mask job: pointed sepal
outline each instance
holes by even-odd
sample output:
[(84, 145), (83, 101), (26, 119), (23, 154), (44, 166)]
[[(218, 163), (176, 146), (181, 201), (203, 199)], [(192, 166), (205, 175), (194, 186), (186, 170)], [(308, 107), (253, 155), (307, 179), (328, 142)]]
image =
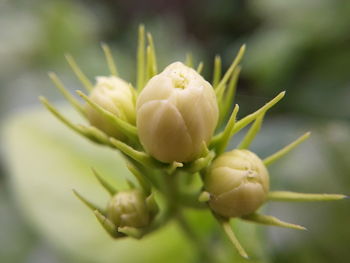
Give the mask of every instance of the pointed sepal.
[(118, 76), (118, 74), (117, 67), (112, 55), (110, 48), (107, 44), (103, 43), (101, 43), (101, 47), (104, 53), (108, 67), (109, 70), (111, 75), (114, 76)]
[(108, 182), (93, 168), (92, 167), (92, 171), (96, 178), (99, 182), (110, 195), (112, 196), (116, 194), (118, 192), (117, 189)]
[(99, 206), (90, 201), (84, 197), (78, 192), (74, 189), (72, 190), (75, 196), (90, 209), (93, 211), (97, 210), (101, 210), (102, 211), (99, 207)]
[(247, 253), (238, 240), (232, 228), (228, 219), (224, 219), (219, 217), (216, 217), (217, 220), (219, 224), (228, 238), (235, 248), (239, 254), (241, 256), (246, 259), (248, 259), (249, 258)]
[(198, 65), (196, 71), (199, 73), (197, 74), (201, 74), (204, 66), (204, 63), (201, 61)]
[(284, 147), (280, 150), (273, 154), (263, 160), (264, 164), (267, 166), (273, 163), (288, 153), (295, 148), (300, 144), (310, 137), (311, 133), (309, 132), (308, 132), (304, 134), (291, 143)]
[(131, 227), (125, 226), (123, 227), (118, 227), (118, 232), (130, 237), (137, 239), (141, 239), (144, 234), (144, 231), (142, 229), (138, 228)]
[(213, 88), (216, 89), (217, 85), (218, 85), (221, 77), (222, 71), (222, 66), (221, 57), (218, 55), (216, 55), (214, 61), (213, 75), (212, 84)]
[(229, 120), (224, 130), (219, 134), (213, 138), (210, 145), (216, 149), (216, 154), (218, 155), (224, 152), (233, 134), (233, 131), (235, 127), (236, 119), (239, 108), (238, 104), (236, 104), (233, 110)]
[(151, 186), (149, 182), (145, 177), (141, 171), (134, 165), (129, 161), (128, 160), (126, 164), (128, 169), (133, 175), (134, 175), (146, 196), (147, 196), (150, 194), (151, 190)]
[(219, 118), (218, 127), (220, 127), (223, 121), (225, 121), (230, 109), (231, 109), (231, 105), (233, 104), (236, 91), (237, 84), (241, 68), (242, 67), (238, 66), (237, 67), (233, 73), (229, 82), (224, 92), (224, 95), (222, 99), (222, 107), (220, 107), (221, 112)]
[(210, 151), (206, 156), (199, 158), (191, 163), (190, 165), (184, 168), (184, 170), (190, 173), (195, 173), (199, 172), (208, 166), (215, 157), (215, 153), (212, 151)]
[(84, 136), (85, 136), (84, 132), (82, 131), (78, 125), (74, 124), (61, 114), (46, 98), (42, 96), (40, 96), (39, 99), (44, 106), (59, 120), (68, 127), (75, 131), (76, 132)]
[[(217, 95), (219, 94), (223, 94), (223, 90), (224, 90), (226, 85), (232, 74), (237, 67), (241, 61), (244, 55), (246, 49), (246, 45), (242, 45), (237, 54), (235, 58), (229, 68), (226, 72), (221, 80), (217, 86), (215, 90)], [(220, 103), (222, 98), (221, 96), (219, 97), (218, 98), (218, 102)]]
[(82, 71), (71, 54), (66, 54), (65, 57), (69, 65), (78, 79), (86, 90), (90, 92), (93, 88), (94, 87), (92, 83), (91, 82)]
[(87, 138), (96, 143), (97, 143), (110, 146), (109, 138), (105, 133), (93, 126), (91, 126), (77, 125), (77, 126), (81, 133), (83, 135)]
[(301, 193), (285, 191), (270, 191), (268, 195), (268, 199), (271, 201), (275, 201), (296, 202), (303, 202), (324, 201), (332, 201), (339, 200), (347, 198), (347, 196), (342, 194), (319, 194), (305, 193)]
[(185, 63), (187, 66), (193, 68), (193, 54), (190, 52), (186, 54)]
[(146, 167), (153, 167), (157, 166), (157, 165), (156, 161), (152, 159), (152, 157), (147, 154), (147, 153), (135, 150), (135, 149), (128, 145), (116, 139), (112, 138), (110, 138), (110, 143), (116, 148), (122, 152), (122, 153), (136, 161)]
[(137, 59), (137, 82), (136, 86), (139, 93), (143, 89), (145, 82), (145, 28), (143, 24), (142, 23), (139, 27), (138, 34), (138, 40)]
[(116, 226), (105, 216), (98, 210), (95, 210), (94, 213), (97, 219), (101, 225), (107, 232), (113, 238), (118, 238), (123, 237), (126, 235), (118, 231), (118, 230)]
[(62, 94), (67, 100), (81, 115), (85, 117), (86, 116), (84, 108), (78, 100), (76, 100), (64, 86), (64, 85), (57, 75), (55, 73), (51, 72), (48, 73), (49, 77), (56, 87)]
[(77, 89), (77, 94), (83, 98), (88, 104), (98, 112), (105, 118), (109, 120), (112, 124), (126, 136), (131, 140), (134, 142), (138, 142), (137, 129), (136, 127), (118, 117), (118, 116), (110, 112), (91, 100), (89, 97), (82, 92), (78, 90)]
[(238, 146), (237, 148), (240, 149), (248, 149), (250, 145), (256, 136), (259, 132), (262, 124), (265, 113), (264, 111), (260, 116), (258, 116), (256, 120), (254, 122), (241, 142)]
[(236, 122), (235, 126), (232, 132), (232, 135), (238, 132), (261, 115), (261, 113), (265, 112), (271, 108), (282, 99), (285, 95), (285, 91), (282, 92), (277, 95), (277, 96), (267, 103), (262, 107), (253, 113), (252, 113), (248, 115), (242, 119)]
[(146, 199), (146, 203), (148, 210), (149, 208), (150, 215), (152, 219), (157, 215), (159, 211), (159, 207), (154, 197), (154, 195), (153, 193), (149, 195)]
[(295, 224), (285, 222), (277, 218), (272, 216), (264, 215), (256, 213), (255, 213), (241, 217), (244, 221), (245, 220), (256, 223), (261, 224), (275, 226), (300, 230), (306, 230), (306, 228), (302, 226)]

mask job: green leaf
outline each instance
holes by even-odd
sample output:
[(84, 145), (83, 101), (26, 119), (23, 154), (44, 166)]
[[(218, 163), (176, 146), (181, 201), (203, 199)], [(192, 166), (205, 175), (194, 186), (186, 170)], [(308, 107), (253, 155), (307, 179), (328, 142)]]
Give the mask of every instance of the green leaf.
[[(194, 262), (190, 247), (180, 231), (172, 224), (145, 237), (140, 240), (125, 238), (114, 240), (110, 238), (97, 221), (93, 213), (72, 194), (71, 189), (78, 189), (81, 194), (88, 197), (97, 204), (104, 207), (108, 198), (108, 194), (98, 182), (91, 172), (91, 166), (99, 171), (109, 183), (118, 189), (126, 188), (124, 179), (129, 173), (120, 155), (114, 150), (91, 143), (67, 128), (46, 111), (42, 109), (29, 111), (9, 120), (4, 125), (3, 142), (12, 190), (24, 215), (38, 233), (74, 262)], [(80, 122), (78, 114), (74, 117), (73, 112), (62, 109), (63, 113), (75, 122)]]

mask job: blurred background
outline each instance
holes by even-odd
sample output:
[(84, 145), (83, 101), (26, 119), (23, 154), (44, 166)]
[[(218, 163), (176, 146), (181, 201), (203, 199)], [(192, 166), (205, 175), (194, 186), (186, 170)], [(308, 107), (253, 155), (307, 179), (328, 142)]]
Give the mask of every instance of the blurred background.
[[(350, 194), (350, 0), (281, 1), (277, 0), (167, 0), (75, 0), (0, 0), (0, 123), (6, 134), (1, 144), (0, 191), (0, 262), (79, 262), (69, 260), (68, 252), (60, 248), (59, 242), (47, 242), (50, 238), (27, 214), (32, 212), (31, 208), (24, 209), (15, 180), (11, 179), (12, 165), (26, 163), (26, 155), (14, 155), (11, 143), (5, 140), (17, 140), (8, 127), (18, 114), (38, 108), (43, 111), (37, 99), (40, 94), (58, 102), (62, 100), (59, 92), (54, 89), (47, 76), (48, 71), (56, 71), (70, 90), (75, 91), (79, 85), (64, 59), (64, 53), (72, 53), (89, 78), (108, 73), (100, 45), (103, 41), (111, 46), (121, 77), (133, 82), (135, 78), (135, 57), (137, 28), (140, 23), (144, 23), (155, 39), (160, 68), (175, 60), (184, 60), (187, 52), (193, 52), (195, 64), (204, 61), (204, 76), (211, 81), (213, 57), (217, 54), (221, 55), (226, 70), (242, 43), (247, 43), (247, 51), (242, 64), (243, 68), (238, 85), (236, 101), (241, 107), (241, 116), (256, 109), (283, 90), (287, 91), (286, 98), (268, 114), (261, 133), (252, 147), (261, 157), (270, 154), (308, 130), (313, 132), (312, 138), (277, 164), (271, 167), (272, 189), (290, 190), (304, 192), (326, 192)], [(268, 228), (258, 228), (262, 233), (266, 255), (263, 262), (350, 262), (350, 215), (349, 202), (345, 200), (335, 203), (285, 204), (275, 203), (265, 208), (268, 213), (306, 226), (310, 231), (304, 233)]]

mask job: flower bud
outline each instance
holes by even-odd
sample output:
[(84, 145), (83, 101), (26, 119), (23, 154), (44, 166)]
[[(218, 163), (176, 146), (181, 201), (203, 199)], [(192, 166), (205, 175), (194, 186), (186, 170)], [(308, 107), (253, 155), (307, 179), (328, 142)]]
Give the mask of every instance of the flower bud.
[[(109, 77), (97, 77), (97, 83), (89, 96), (89, 99), (103, 108), (119, 117), (119, 118), (132, 124), (135, 124), (135, 110), (134, 95), (131, 86), (123, 80), (114, 76)], [(89, 105), (86, 105), (86, 112), (89, 122), (94, 126), (105, 132), (107, 134), (118, 139), (122, 139), (124, 136), (108, 119)]]
[(143, 193), (139, 190), (132, 190), (120, 192), (113, 196), (109, 202), (107, 208), (107, 216), (116, 226), (121, 227), (126, 226), (138, 228), (144, 227), (148, 225), (150, 221), (151, 217), (150, 212), (147, 206), (146, 199)]
[(240, 150), (236, 149), (230, 152), (227, 152), (219, 156), (212, 164), (209, 171), (205, 177), (205, 180), (204, 184), (206, 189), (210, 194), (209, 207), (218, 214), (225, 217), (240, 217), (254, 212), (263, 204), (266, 199), (269, 188), (269, 177), (267, 169), (259, 157), (253, 153), (247, 150)]
[(203, 145), (203, 142), (208, 143), (211, 138), (218, 121), (218, 107), (214, 90), (210, 84), (200, 75), (194, 70), (186, 66), (180, 62), (175, 62), (168, 66), (164, 71), (150, 79), (140, 94), (137, 101), (137, 126), (140, 140), (147, 152), (155, 158), (162, 162), (169, 163), (174, 161), (181, 162), (189, 162), (194, 160), (200, 156)]

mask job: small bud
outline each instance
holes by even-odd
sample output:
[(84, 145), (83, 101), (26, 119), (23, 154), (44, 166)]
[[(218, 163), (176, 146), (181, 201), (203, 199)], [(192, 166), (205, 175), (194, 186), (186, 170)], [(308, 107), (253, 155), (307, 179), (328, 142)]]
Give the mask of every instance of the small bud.
[[(111, 113), (116, 115), (121, 119), (128, 122), (128, 123), (135, 124), (135, 108), (133, 91), (131, 86), (123, 80), (114, 76), (109, 77), (97, 77), (97, 83), (91, 92), (89, 99)], [(105, 132), (107, 134), (118, 139), (122, 139), (124, 136), (113, 124), (100, 113), (93, 109), (90, 105), (86, 105), (86, 112), (89, 122), (94, 126)]]
[(264, 202), (266, 200), (269, 189), (269, 178), (268, 171), (259, 157), (253, 153), (247, 150), (240, 150), (236, 149), (230, 152), (227, 152), (219, 156), (212, 164), (205, 178), (205, 188), (211, 195), (209, 205), (213, 211), (222, 216), (227, 217), (240, 217), (255, 212)]
[(144, 227), (148, 225), (151, 219), (151, 214), (147, 205), (146, 198), (143, 193), (139, 190), (133, 190), (123, 191), (118, 193), (112, 197), (108, 204), (107, 209), (107, 216), (116, 226), (121, 227), (125, 226), (139, 228)]
[(208, 82), (193, 69), (186, 66), (180, 62), (175, 62), (170, 65), (161, 73), (150, 79), (140, 94), (137, 101), (137, 124), (140, 140), (147, 152), (155, 158), (163, 162), (170, 163), (174, 161), (179, 162), (189, 162), (194, 160), (199, 157), (203, 148), (203, 142), (208, 143), (212, 136), (218, 120), (218, 107), (214, 90), (209, 82)]

